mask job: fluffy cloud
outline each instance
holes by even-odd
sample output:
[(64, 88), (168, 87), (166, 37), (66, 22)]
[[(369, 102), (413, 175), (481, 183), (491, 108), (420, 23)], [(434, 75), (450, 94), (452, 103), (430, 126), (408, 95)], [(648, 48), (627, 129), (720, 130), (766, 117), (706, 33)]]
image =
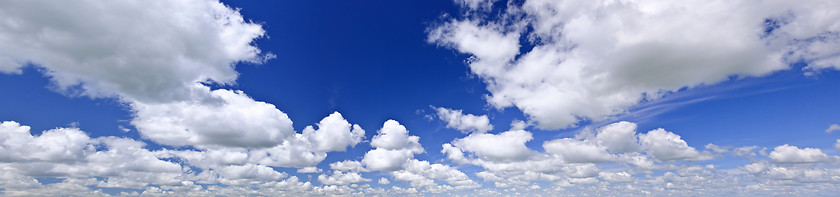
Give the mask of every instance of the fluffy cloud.
[(659, 160), (664, 160), (662, 161), (689, 158), (700, 156), (700, 153), (683, 141), (680, 136), (660, 128), (655, 130), (649, 131), (648, 133), (639, 135), (639, 140), (643, 147), (650, 155)]
[(775, 147), (769, 155), (770, 159), (775, 162), (784, 163), (809, 163), (826, 161), (830, 158), (819, 149), (813, 148), (803, 148), (801, 149), (795, 146), (785, 144), (785, 145)]
[(789, 69), (788, 64), (802, 61), (809, 64), (803, 69), (809, 74), (827, 68), (838, 68), (840, 64), (835, 54), (840, 45), (840, 38), (836, 34), (840, 29), (834, 22), (840, 15), (831, 10), (840, 5), (836, 2), (810, 1), (802, 2), (772, 1), (739, 2), (729, 1), (690, 1), (668, 2), (646, 1), (575, 1), (527, 0), (520, 5), (510, 4), (498, 14), (476, 13), (486, 1), (461, 1), (468, 15), (433, 26), (428, 34), (429, 41), (471, 55), (468, 68), (486, 82), (490, 94), (486, 100), (496, 108), (517, 107), (541, 128), (552, 129), (573, 127), (581, 120), (599, 120), (625, 111), (635, 104), (656, 99), (682, 88), (713, 84), (735, 77), (763, 76), (778, 70)]
[(74, 128), (61, 128), (45, 131), (39, 136), (32, 136), (30, 133), (30, 127), (11, 121), (0, 122), (0, 161), (8, 162), (23, 161), (36, 161), (73, 162), (83, 158), (83, 153), (92, 151), (93, 147), (90, 144), (91, 140), (86, 134), (79, 130)]
[(233, 83), (238, 75), (233, 66), (237, 62), (261, 62), (264, 57), (252, 41), (265, 35), (261, 25), (246, 21), (237, 10), (232, 9), (217, 1), (191, 0), (186, 1), (135, 1), (103, 2), (87, 1), (60, 3), (41, 1), (6, 1), (0, 7), (0, 16), (4, 22), (0, 23), (0, 38), (5, 44), (0, 49), (0, 57), (2, 68), (7, 71), (29, 64), (44, 68), (58, 90), (71, 94), (78, 94), (94, 97), (121, 97), (128, 100), (144, 102), (160, 102), (193, 98), (195, 84), (200, 82)]
[(383, 177), (379, 179), (378, 183), (383, 185), (387, 185), (391, 183), (390, 182), (387, 178)]
[(361, 177), (361, 175), (355, 172), (349, 172), (345, 173), (338, 171), (333, 171), (333, 174), (328, 176), (324, 174), (318, 176), (318, 180), (322, 183), (328, 185), (347, 185), (352, 183), (365, 182), (371, 181), (370, 179), (366, 179)]
[(0, 168), (11, 176), (55, 176), (76, 178), (103, 177), (107, 178), (92, 184), (109, 187), (141, 188), (151, 184), (178, 184), (177, 178), (182, 176), (184, 169), (178, 164), (158, 159), (158, 153), (142, 148), (146, 145), (141, 142), (125, 138), (109, 137), (91, 138), (83, 132), (75, 128), (58, 128), (42, 132), (37, 136), (30, 135), (30, 127), (21, 125), (17, 122), (7, 121), (0, 123), (0, 158), (3, 162)]
[(581, 141), (569, 138), (562, 138), (564, 139), (559, 139), (548, 141), (543, 144), (546, 153), (552, 154), (560, 156), (563, 161), (569, 163), (596, 163), (613, 160), (613, 156), (607, 152), (605, 148), (588, 142), (589, 141)]
[(131, 121), (144, 137), (165, 145), (178, 146), (190, 145), (199, 146), (269, 147), (279, 144), (285, 139), (295, 133), (291, 121), (286, 114), (276, 109), (274, 105), (262, 102), (255, 101), (240, 91), (216, 90), (211, 92), (212, 96), (205, 101), (182, 101), (178, 102), (149, 104), (143, 103), (135, 103), (131, 105), (136, 112), (136, 117)]
[(401, 169), (405, 163), (414, 158), (414, 154), (424, 153), (425, 151), (419, 142), (419, 137), (415, 136), (409, 136), (406, 128), (398, 122), (394, 120), (388, 120), (372, 139), (370, 144), (374, 149), (367, 152), (361, 162), (369, 169), (380, 171), (392, 171)]
[[(463, 138), (454, 140), (451, 144), (464, 151), (475, 153), (478, 157), (496, 161), (510, 161), (526, 159), (528, 157), (534, 152), (525, 146), (525, 143), (533, 138), (530, 132), (522, 130), (517, 130), (515, 131), (508, 131), (498, 134), (493, 134), (475, 133)], [(442, 146), (446, 147), (450, 144), (445, 144)]]
[(605, 126), (598, 130), (597, 134), (595, 138), (598, 144), (603, 146), (607, 148), (607, 150), (613, 153), (628, 152), (633, 152), (639, 150), (640, 147), (637, 141), (638, 141), (636, 134), (636, 124), (628, 122), (623, 121), (621, 122), (612, 124)]
[[(350, 125), (339, 113), (335, 112), (321, 121), (321, 128), (316, 130), (309, 126), (301, 133), (294, 133), (278, 140), (277, 144), (269, 147), (257, 147), (199, 146), (199, 150), (166, 151), (168, 157), (181, 158), (191, 165), (205, 169), (217, 168), (227, 165), (257, 164), (275, 167), (287, 167), (308, 168), (301, 172), (318, 172), (314, 166), (324, 160), (328, 152), (345, 150), (349, 146), (354, 146), (362, 139), (364, 131), (356, 125), (354, 129), (350, 130)], [(334, 136), (345, 136), (343, 137), (332, 137)]]
[(476, 132), (477, 133), (485, 133), (488, 131), (493, 129), (493, 126), (490, 124), (489, 119), (486, 115), (478, 116), (471, 114), (463, 114), (462, 110), (456, 110), (440, 107), (433, 107), (437, 112), (437, 117), (443, 121), (447, 122), (447, 127), (450, 128), (456, 129), (464, 133)]
[(337, 171), (352, 171), (357, 172), (366, 171), (364, 168), (362, 163), (358, 161), (344, 160), (346, 161), (335, 162), (330, 164), (330, 168)]
[[(450, 166), (439, 164), (431, 164), (427, 161), (411, 160), (405, 165), (403, 170), (392, 172), (395, 180), (409, 181), (412, 187), (421, 188), (425, 188), (432, 191), (439, 190), (466, 189), (477, 188), (479, 185), (462, 172)], [(441, 180), (455, 187), (450, 189), (446, 186), (437, 185), (433, 180)]]
[(354, 146), (360, 142), (365, 136), (365, 131), (358, 125), (352, 125), (352, 131), (351, 128), (351, 124), (343, 118), (341, 114), (335, 111), (334, 113), (323, 119), (317, 124), (319, 128), (316, 130), (311, 126), (306, 127), (303, 131), (303, 136), (311, 141), (314, 145), (316, 150), (325, 152), (332, 151), (345, 151), (347, 146)]

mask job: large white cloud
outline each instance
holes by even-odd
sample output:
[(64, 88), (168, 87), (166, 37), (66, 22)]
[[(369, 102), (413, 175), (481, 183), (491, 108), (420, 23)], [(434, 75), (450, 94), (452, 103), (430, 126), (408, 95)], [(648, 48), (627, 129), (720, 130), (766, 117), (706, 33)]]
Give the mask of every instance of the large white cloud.
[(57, 89), (64, 92), (95, 97), (119, 97), (144, 102), (158, 102), (184, 99), (194, 97), (193, 85), (200, 82), (233, 83), (238, 75), (233, 65), (241, 61), (260, 62), (264, 58), (258, 48), (253, 45), (253, 40), (265, 35), (261, 25), (246, 21), (238, 12), (217, 1), (200, 0), (178, 1), (123, 1), (103, 2), (86, 0), (60, 3), (36, 0), (32, 1), (6, 1), (0, 4), (0, 39), (4, 44), (0, 49), (3, 70), (10, 70), (9, 64), (20, 66), (31, 64), (45, 68), (45, 74), (50, 76)]
[(286, 114), (276, 109), (274, 105), (262, 102), (255, 101), (240, 91), (214, 90), (208, 100), (194, 101), (190, 100), (167, 103), (142, 103), (138, 102), (131, 105), (135, 111), (136, 115), (132, 123), (145, 137), (165, 145), (178, 146), (190, 145), (201, 146), (271, 147), (278, 144), (295, 133), (291, 121)]
[(468, 68), (486, 82), (490, 94), (486, 100), (496, 108), (517, 107), (540, 127), (550, 129), (572, 127), (584, 119), (598, 120), (622, 112), (641, 101), (657, 99), (665, 94), (682, 88), (713, 84), (735, 77), (763, 76), (778, 70), (789, 69), (788, 64), (800, 61), (809, 62), (804, 69), (810, 74), (825, 68), (838, 68), (840, 61), (836, 56), (840, 41), (836, 33), (840, 28), (836, 21), (840, 16), (833, 8), (840, 7), (838, 2), (817, 0), (800, 2), (780, 1), (645, 1), (527, 0), (520, 6), (510, 4), (498, 14), (482, 13), (478, 1), (463, 1), (467, 15), (433, 26), (429, 32), (429, 41), (471, 55)]

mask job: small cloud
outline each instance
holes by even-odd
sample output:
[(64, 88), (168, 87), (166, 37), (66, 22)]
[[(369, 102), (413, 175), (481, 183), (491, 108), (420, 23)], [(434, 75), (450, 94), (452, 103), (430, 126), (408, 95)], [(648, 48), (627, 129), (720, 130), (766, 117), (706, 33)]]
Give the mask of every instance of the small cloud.
[(825, 130), (825, 131), (828, 135), (829, 134), (832, 132), (840, 130), (840, 125), (836, 124), (833, 124), (829, 126), (830, 127)]

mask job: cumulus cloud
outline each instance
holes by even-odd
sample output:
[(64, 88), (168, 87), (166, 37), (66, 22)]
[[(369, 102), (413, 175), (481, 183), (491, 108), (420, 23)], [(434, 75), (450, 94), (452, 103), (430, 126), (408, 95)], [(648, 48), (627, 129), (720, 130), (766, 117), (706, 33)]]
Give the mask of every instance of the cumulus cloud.
[(352, 131), (351, 128), (351, 124), (343, 118), (341, 114), (337, 112), (334, 112), (320, 121), (316, 126), (320, 127), (316, 130), (311, 126), (306, 127), (303, 131), (303, 136), (308, 139), (314, 144), (316, 150), (325, 152), (332, 151), (345, 151), (348, 146), (354, 146), (360, 142), (365, 136), (365, 131), (358, 125), (352, 125)]
[(59, 128), (41, 132), (39, 136), (33, 136), (30, 132), (30, 127), (11, 121), (0, 122), (0, 158), (3, 162), (0, 168), (11, 177), (20, 176), (56, 176), (76, 178), (101, 177), (107, 177), (94, 184), (113, 187), (136, 188), (141, 188), (151, 184), (174, 184), (178, 182), (174, 179), (182, 175), (184, 168), (179, 164), (161, 160), (156, 152), (147, 150), (144, 143), (128, 138), (107, 137), (91, 138), (83, 132), (76, 128)]
[(624, 121), (616, 123), (614, 123), (603, 127), (599, 129), (595, 138), (597, 143), (607, 148), (607, 150), (613, 153), (628, 152), (632, 152), (636, 151), (640, 148), (636, 134), (636, 124)]
[(331, 169), (338, 171), (349, 171), (358, 172), (367, 171), (364, 168), (362, 163), (358, 161), (345, 160), (345, 161), (336, 162), (332, 163), (329, 165)]
[(485, 133), (488, 131), (493, 129), (493, 126), (490, 124), (489, 119), (486, 115), (477, 116), (472, 114), (465, 114), (460, 110), (456, 110), (440, 107), (433, 107), (437, 112), (437, 117), (443, 121), (447, 122), (447, 127), (455, 129), (460, 131), (463, 133), (468, 133), (472, 132), (481, 133)]
[(798, 148), (798, 147), (785, 144), (785, 145), (775, 147), (769, 155), (770, 159), (775, 162), (784, 163), (809, 163), (826, 161), (829, 157), (819, 149), (813, 148)]
[(366, 179), (361, 177), (361, 175), (355, 172), (349, 172), (345, 173), (338, 171), (333, 171), (333, 174), (328, 176), (324, 174), (318, 176), (318, 180), (322, 183), (328, 185), (347, 185), (352, 183), (365, 182), (371, 181), (370, 179)]
[(563, 161), (569, 163), (598, 163), (612, 160), (614, 157), (606, 151), (605, 147), (590, 143), (587, 141), (581, 141), (569, 138), (565, 138), (561, 139), (558, 139), (545, 142), (543, 146), (546, 153), (552, 154), (560, 156)]
[(0, 28), (0, 38), (5, 44), (0, 49), (3, 71), (30, 64), (44, 68), (57, 90), (71, 94), (78, 94), (94, 97), (123, 97), (129, 100), (144, 102), (160, 102), (193, 98), (195, 83), (210, 82), (224, 84), (233, 83), (238, 75), (233, 66), (237, 62), (261, 62), (265, 57), (252, 41), (266, 34), (261, 25), (244, 20), (238, 11), (216, 1), (191, 0), (187, 1), (141, 1), (95, 2), (89, 1), (58, 3), (43, 1), (3, 1), (0, 15), (4, 20)]
[[(522, 130), (517, 130), (515, 131), (508, 131), (498, 134), (493, 134), (475, 133), (463, 138), (454, 140), (451, 144), (456, 147), (464, 151), (475, 153), (479, 157), (495, 161), (509, 161), (526, 159), (528, 157), (533, 154), (532, 150), (525, 146), (525, 143), (533, 138), (530, 132)], [(445, 147), (450, 144), (444, 144)]]
[[(480, 186), (465, 174), (453, 167), (441, 164), (431, 164), (427, 161), (411, 160), (406, 164), (402, 170), (392, 172), (395, 180), (405, 181), (409, 181), (412, 187), (421, 188), (425, 188), (434, 192), (438, 190), (467, 189), (476, 188)], [(450, 188), (436, 184), (434, 180), (441, 180), (454, 187)]]
[(206, 146), (268, 147), (280, 144), (285, 139), (295, 133), (292, 127), (292, 122), (286, 114), (276, 109), (274, 105), (262, 102), (255, 101), (240, 91), (220, 90), (214, 90), (210, 101), (183, 101), (168, 103), (135, 103), (131, 105), (136, 112), (136, 116), (132, 122), (144, 137), (165, 145), (178, 146), (192, 145), (201, 147)]
[(639, 140), (643, 148), (655, 158), (659, 160), (670, 160), (699, 157), (700, 153), (686, 143), (680, 136), (660, 128), (655, 130), (649, 131), (648, 133), (639, 135)]
[(476, 12), (483, 1), (466, 1), (460, 2), (468, 14), (432, 26), (428, 34), (428, 41), (472, 56), (468, 62), (470, 70), (486, 81), (488, 92), (487, 101), (496, 108), (517, 107), (541, 128), (552, 129), (572, 127), (582, 120), (599, 120), (620, 113), (641, 102), (653, 100), (681, 89), (713, 84), (733, 78), (760, 76), (789, 68), (789, 63), (806, 62), (805, 73), (813, 73), (826, 68), (837, 68), (840, 63), (836, 55), (840, 40), (836, 34), (840, 29), (834, 22), (840, 15), (832, 11), (840, 3), (816, 1), (797, 2), (773, 1), (740, 2), (728, 1), (691, 1), (669, 2), (645, 1), (569, 1), (527, 0), (520, 4), (505, 4), (498, 14)]
[(398, 122), (394, 120), (388, 120), (372, 139), (370, 144), (374, 149), (367, 152), (361, 162), (365, 165), (367, 169), (382, 171), (392, 171), (401, 169), (405, 163), (414, 158), (414, 154), (424, 153), (425, 151), (419, 142), (419, 137), (408, 135), (408, 130)]

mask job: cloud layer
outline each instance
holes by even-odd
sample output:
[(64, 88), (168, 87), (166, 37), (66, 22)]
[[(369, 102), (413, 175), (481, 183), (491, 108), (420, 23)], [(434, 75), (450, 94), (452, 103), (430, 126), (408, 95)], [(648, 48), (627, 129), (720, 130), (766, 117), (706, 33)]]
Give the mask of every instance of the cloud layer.
[(808, 75), (826, 68), (840, 68), (840, 62), (836, 55), (840, 47), (839, 26), (835, 21), (840, 15), (832, 10), (839, 6), (837, 2), (819, 1), (796, 2), (780, 1), (690, 1), (668, 2), (646, 1), (578, 1), (528, 0), (520, 5), (509, 3), (495, 15), (486, 8), (492, 1), (462, 1), (467, 13), (435, 26), (429, 32), (428, 41), (472, 56), (468, 61), (469, 69), (485, 81), (490, 92), (486, 100), (496, 108), (517, 107), (541, 128), (552, 129), (573, 127), (582, 120), (600, 120), (623, 112), (641, 102), (653, 100), (681, 89), (713, 84), (736, 78), (762, 76), (781, 70), (790, 69), (789, 63), (807, 62), (803, 69)]

